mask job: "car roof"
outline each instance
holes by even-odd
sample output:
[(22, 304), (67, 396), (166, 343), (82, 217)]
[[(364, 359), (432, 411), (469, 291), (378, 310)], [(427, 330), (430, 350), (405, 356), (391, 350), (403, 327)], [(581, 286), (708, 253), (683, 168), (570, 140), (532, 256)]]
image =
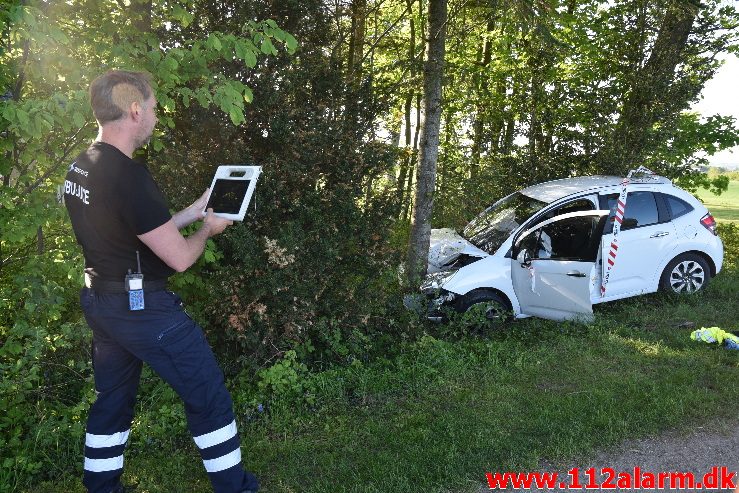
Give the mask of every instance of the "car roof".
[[(575, 177), (555, 180), (534, 185), (521, 190), (521, 193), (529, 197), (545, 202), (550, 203), (567, 196), (576, 193), (589, 190), (596, 190), (602, 188), (620, 185), (624, 178), (615, 176), (597, 176), (589, 176)], [(668, 184), (672, 182), (669, 179), (662, 177), (657, 176), (645, 182), (651, 184)]]

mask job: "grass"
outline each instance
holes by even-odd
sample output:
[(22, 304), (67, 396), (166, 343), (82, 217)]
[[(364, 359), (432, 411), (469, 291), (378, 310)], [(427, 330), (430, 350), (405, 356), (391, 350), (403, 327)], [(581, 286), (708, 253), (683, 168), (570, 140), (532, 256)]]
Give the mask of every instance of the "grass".
[(739, 181), (733, 180), (729, 182), (729, 186), (727, 191), (718, 196), (704, 189), (700, 189), (697, 193), (698, 196), (704, 203), (709, 210), (719, 222), (730, 222), (735, 224), (739, 224)]
[[(717, 325), (727, 330), (739, 329), (735, 314), (725, 309), (739, 302), (739, 274), (730, 270), (716, 278), (706, 293), (689, 299), (652, 295), (596, 307), (597, 322), (590, 326), (533, 319), (518, 321), (491, 337), (446, 341), (427, 336), (393, 358), (329, 370), (307, 376), (318, 397), (315, 407), (285, 398), (276, 400), (262, 419), (241, 424), (245, 463), (262, 478), (265, 492), (405, 492), (478, 491), (486, 471), (533, 470), (541, 461), (585, 456), (596, 448), (731, 412), (739, 397), (739, 353), (689, 340), (692, 328)], [(126, 482), (138, 484), (138, 492), (198, 492), (210, 490), (194, 447), (183, 429), (176, 444), (159, 449), (137, 441), (127, 453)], [(31, 492), (83, 491), (77, 479), (68, 478), (34, 487)]]

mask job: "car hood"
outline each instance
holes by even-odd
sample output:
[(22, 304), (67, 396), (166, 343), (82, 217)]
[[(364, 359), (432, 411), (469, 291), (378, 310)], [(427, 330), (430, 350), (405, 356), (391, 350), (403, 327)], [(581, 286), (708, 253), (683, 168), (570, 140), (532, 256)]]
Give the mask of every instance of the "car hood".
[(475, 257), (488, 257), (488, 253), (476, 247), (454, 230), (449, 228), (431, 229), (431, 235), (429, 253), (428, 262), (429, 260), (428, 272), (431, 273), (448, 270), (447, 266), (463, 254)]

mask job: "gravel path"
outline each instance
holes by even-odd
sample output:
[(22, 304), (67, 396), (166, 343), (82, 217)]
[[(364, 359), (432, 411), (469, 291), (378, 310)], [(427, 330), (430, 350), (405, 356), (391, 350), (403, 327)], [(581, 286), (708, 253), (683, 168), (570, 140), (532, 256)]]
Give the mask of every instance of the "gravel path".
[[(692, 472), (698, 481), (702, 480), (705, 473), (711, 471), (714, 466), (725, 466), (730, 473), (739, 471), (739, 422), (722, 421), (710, 425), (698, 426), (692, 430), (681, 430), (671, 431), (652, 438), (627, 441), (617, 447), (598, 453), (591, 459), (574, 463), (542, 463), (538, 471), (550, 472), (555, 471), (559, 473), (559, 480), (571, 481), (567, 472), (574, 467), (579, 467), (580, 483), (584, 485), (589, 480), (584, 471), (593, 466), (597, 471), (605, 467), (612, 468), (616, 473), (623, 472), (633, 473), (635, 467), (639, 467), (641, 471), (657, 473), (667, 471)], [(525, 491), (597, 491), (592, 489), (538, 489), (532, 486), (530, 490), (509, 490), (523, 493)], [(602, 484), (607, 478), (596, 473), (595, 481)], [(680, 489), (670, 489), (668, 480), (665, 490), (652, 489), (651, 491), (675, 491)], [(491, 491), (486, 484), (481, 486), (478, 493)], [(636, 489), (604, 489), (600, 491), (633, 491)], [(739, 472), (734, 476), (734, 484), (739, 486)], [(720, 491), (705, 489), (682, 490), (683, 491)], [(641, 487), (640, 491), (650, 491)]]

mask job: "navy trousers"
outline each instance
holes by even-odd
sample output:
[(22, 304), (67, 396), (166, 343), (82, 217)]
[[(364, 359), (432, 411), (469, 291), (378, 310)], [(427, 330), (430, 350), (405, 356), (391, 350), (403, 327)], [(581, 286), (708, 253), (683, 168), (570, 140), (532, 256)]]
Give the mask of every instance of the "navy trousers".
[(102, 293), (83, 287), (80, 298), (84, 314), (93, 334), (93, 364), (97, 397), (89, 412), (86, 434), (83, 483), (90, 493), (109, 493), (118, 487), (123, 468), (123, 453), (129, 434), (143, 361), (176, 391), (184, 403), (189, 429), (198, 448), (215, 493), (239, 493), (243, 491), (257, 491), (259, 487), (256, 477), (242, 468), (240, 443), (230, 395), (225, 387), (223, 375), (201, 329), (183, 309), (181, 299), (175, 294), (166, 290), (145, 292), (145, 310), (130, 312), (127, 293)]

